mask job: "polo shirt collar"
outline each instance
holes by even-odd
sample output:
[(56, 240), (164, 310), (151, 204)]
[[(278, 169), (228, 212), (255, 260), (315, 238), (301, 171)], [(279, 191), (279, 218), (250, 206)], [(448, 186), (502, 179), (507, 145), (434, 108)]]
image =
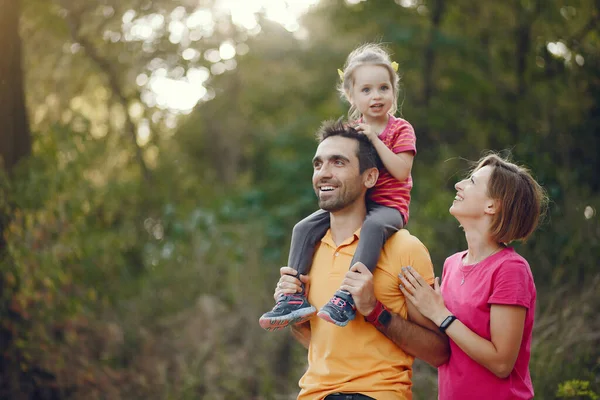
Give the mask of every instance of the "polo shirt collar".
[(344, 240), (338, 247), (333, 240), (331, 232), (331, 229), (328, 230), (325, 235), (321, 240), (321, 242), (322, 242), (335, 249), (335, 248), (342, 247), (350, 245), (356, 241), (360, 240), (360, 234), (361, 228), (358, 228), (353, 234), (353, 235)]

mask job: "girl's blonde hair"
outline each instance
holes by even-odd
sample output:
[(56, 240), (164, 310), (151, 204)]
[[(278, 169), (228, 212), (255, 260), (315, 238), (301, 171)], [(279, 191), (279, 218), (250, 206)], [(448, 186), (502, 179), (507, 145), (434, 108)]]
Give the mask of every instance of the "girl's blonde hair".
[(352, 103), (350, 99), (354, 83), (353, 73), (359, 67), (365, 65), (374, 65), (381, 66), (387, 69), (389, 73), (394, 96), (392, 106), (389, 113), (394, 115), (398, 108), (397, 100), (400, 80), (399, 76), (393, 67), (389, 54), (383, 45), (378, 43), (367, 43), (353, 50), (348, 56), (343, 69), (343, 75), (342, 80), (338, 86), (341, 97), (350, 103), (350, 108), (348, 112), (348, 116), (350, 120), (356, 120), (360, 118), (361, 114)]

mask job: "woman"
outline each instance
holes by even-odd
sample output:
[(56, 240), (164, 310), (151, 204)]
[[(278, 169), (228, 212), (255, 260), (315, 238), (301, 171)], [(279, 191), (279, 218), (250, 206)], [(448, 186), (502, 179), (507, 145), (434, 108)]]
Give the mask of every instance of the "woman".
[(437, 277), (433, 290), (411, 267), (403, 268), (400, 289), (409, 301), (425, 316), (434, 322), (450, 338), (451, 352), (450, 360), (439, 368), (439, 399), (531, 399), (534, 395), (529, 369), (530, 354), (536, 295), (533, 277), (527, 261), (506, 244), (516, 240), (525, 241), (536, 228), (547, 199), (543, 190), (526, 169), (510, 163), (495, 154), (482, 158), (468, 178), (455, 184), (457, 193), (450, 210), (464, 230), (469, 249), (448, 257), (444, 264), (441, 289)]

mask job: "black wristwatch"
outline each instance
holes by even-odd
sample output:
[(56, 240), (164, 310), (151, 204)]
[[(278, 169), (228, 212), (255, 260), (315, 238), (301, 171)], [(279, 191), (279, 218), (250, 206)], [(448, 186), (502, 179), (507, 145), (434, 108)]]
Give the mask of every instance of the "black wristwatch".
[(372, 312), (367, 316), (364, 317), (366, 321), (374, 325), (376, 328), (381, 329), (387, 327), (391, 320), (391, 314), (385, 307), (381, 302), (377, 301), (376, 305)]
[(449, 316), (445, 318), (439, 327), (439, 329), (443, 334), (446, 330), (450, 325), (453, 322), (457, 319), (454, 315), (449, 315)]

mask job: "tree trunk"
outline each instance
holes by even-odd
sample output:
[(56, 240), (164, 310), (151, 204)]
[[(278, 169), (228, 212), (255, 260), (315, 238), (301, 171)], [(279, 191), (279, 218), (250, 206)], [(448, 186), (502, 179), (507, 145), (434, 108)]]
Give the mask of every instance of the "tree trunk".
[(428, 42), (425, 49), (424, 60), (423, 78), (424, 82), (423, 95), (423, 99), (425, 107), (429, 107), (434, 91), (435, 81), (434, 73), (436, 58), (435, 45), (436, 37), (439, 33), (440, 27), (446, 4), (444, 0), (434, 0), (431, 5), (431, 24)]
[[(0, 0), (0, 166), (9, 176), (18, 162), (31, 153), (31, 138), (25, 105), (21, 59), (21, 42), (19, 34), (20, 0)], [(18, 361), (7, 357), (14, 347), (13, 342), (12, 332), (3, 326), (0, 329), (0, 347), (3, 353), (0, 357), (0, 398), (26, 399), (27, 395), (22, 391), (23, 375)], [(4, 228), (11, 217), (6, 204), (0, 204), (0, 260), (5, 266), (7, 262), (5, 250)], [(8, 313), (7, 302), (10, 301), (4, 293), (4, 273), (0, 270), (0, 318), (6, 323), (11, 322), (14, 317)], [(1, 200), (6, 201), (6, 196), (0, 196)], [(0, 192), (7, 189), (0, 186)]]
[(20, 0), (0, 0), (0, 119), (1, 123), (0, 134), (0, 164), (9, 174), (21, 158), (28, 156), (31, 150), (31, 139), (25, 105), (21, 59), (21, 42), (19, 34)]

